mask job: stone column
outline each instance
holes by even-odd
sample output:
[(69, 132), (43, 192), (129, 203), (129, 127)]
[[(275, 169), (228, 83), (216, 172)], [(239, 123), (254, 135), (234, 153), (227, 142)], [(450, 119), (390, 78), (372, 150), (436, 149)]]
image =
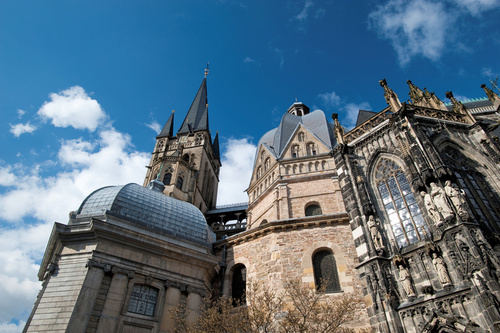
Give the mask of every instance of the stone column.
[(113, 276), (111, 282), (97, 328), (97, 333), (115, 332), (119, 321), (121, 311), (123, 307), (123, 304), (127, 294), (127, 289), (129, 278), (133, 277), (133, 272), (128, 272), (114, 268), (113, 269)]
[(87, 328), (88, 322), (91, 316), (98, 293), (101, 286), (105, 271), (110, 271), (111, 266), (100, 263), (90, 259), (86, 266), (89, 267), (88, 271), (77, 299), (76, 305), (69, 321), (66, 331), (69, 332), (80, 333), (85, 333)]
[(278, 189), (279, 193), (278, 192), (279, 197), (280, 205), (279, 203), (280, 211), (279, 213), (280, 219), (286, 219), (290, 218), (289, 209), (288, 194), (288, 190), (287, 185), (288, 184), (284, 183), (279, 185)]
[(187, 311), (187, 323), (190, 324), (194, 322), (198, 318), (200, 310), (200, 307), (202, 303), (202, 298), (199, 293), (194, 292), (190, 292), (187, 299), (186, 309)]
[(175, 321), (173, 317), (175, 309), (179, 306), (181, 296), (181, 292), (179, 288), (174, 287), (167, 284), (167, 287), (164, 304), (163, 311), (161, 318), (160, 328), (160, 332), (163, 333), (172, 331), (175, 326)]

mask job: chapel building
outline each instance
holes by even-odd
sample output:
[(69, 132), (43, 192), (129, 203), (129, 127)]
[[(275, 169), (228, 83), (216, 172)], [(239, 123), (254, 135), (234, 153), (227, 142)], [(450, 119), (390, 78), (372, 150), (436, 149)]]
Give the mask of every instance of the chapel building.
[(266, 132), (258, 142), (251, 179), (247, 180), (248, 203), (217, 207), (216, 202), (220, 163), (218, 133), (212, 141), (208, 120), (207, 81), (205, 77), (179, 130), (174, 134), (174, 112), (170, 116), (156, 141), (143, 186), (132, 184), (105, 187), (92, 192), (70, 216), (68, 224), (55, 223), (38, 275), (43, 284), (24, 332), (170, 332), (173, 328), (172, 310), (183, 304), (189, 311), (188, 322), (196, 320), (204, 297), (210, 294), (243, 299), (249, 283), (257, 281), (278, 292), (283, 291), (288, 280), (299, 280), (313, 289), (326, 291), (325, 297), (335, 298), (347, 294), (360, 301), (357, 317), (349, 326), (356, 329), (370, 327), (376, 332), (500, 332), (500, 326), (500, 114), (500, 97), (483, 85), (487, 98), (461, 103), (447, 91), (451, 103), (445, 104), (434, 94), (408, 81), (410, 101), (403, 103), (385, 80), (380, 81), (388, 106), (379, 112), (360, 110), (356, 126), (349, 131), (340, 124), (338, 113), (328, 117), (322, 110), (311, 111), (304, 103), (294, 102), (284, 114), (278, 127)]

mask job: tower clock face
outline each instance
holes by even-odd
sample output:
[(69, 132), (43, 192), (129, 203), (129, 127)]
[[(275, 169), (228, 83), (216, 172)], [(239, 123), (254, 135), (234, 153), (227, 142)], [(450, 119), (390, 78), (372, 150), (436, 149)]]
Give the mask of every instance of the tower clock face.
[(179, 138), (179, 143), (186, 143), (188, 138), (188, 136), (183, 136)]

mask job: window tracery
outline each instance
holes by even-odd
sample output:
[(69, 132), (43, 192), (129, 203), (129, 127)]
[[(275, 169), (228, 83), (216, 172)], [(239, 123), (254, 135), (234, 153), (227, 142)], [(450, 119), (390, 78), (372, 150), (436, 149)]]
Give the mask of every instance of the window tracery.
[(416, 242), (423, 239), (428, 232), (428, 228), (423, 217), (407, 179), (405, 175), (398, 164), (393, 160), (385, 158), (381, 158), (375, 168), (375, 182), (390, 224), (396, 241), (399, 247), (402, 247)]

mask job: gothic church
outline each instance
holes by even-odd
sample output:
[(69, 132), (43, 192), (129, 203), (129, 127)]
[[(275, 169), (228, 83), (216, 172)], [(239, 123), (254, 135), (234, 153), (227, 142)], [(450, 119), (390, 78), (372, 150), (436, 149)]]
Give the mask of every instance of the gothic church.
[(188, 310), (188, 322), (196, 319), (203, 297), (210, 293), (242, 298), (248, 281), (259, 281), (279, 292), (287, 280), (298, 279), (313, 289), (324, 288), (327, 298), (344, 293), (353, 295), (363, 303), (352, 328), (371, 328), (376, 332), (500, 332), (500, 99), (490, 88), (483, 86), (487, 98), (461, 103), (447, 92), (450, 103), (445, 104), (434, 94), (408, 81), (410, 101), (403, 104), (385, 80), (380, 81), (388, 107), (378, 112), (360, 110), (356, 126), (348, 132), (340, 123), (336, 113), (331, 119), (321, 110), (311, 111), (304, 103), (294, 102), (283, 116), (280, 125), (266, 133), (258, 143), (248, 189), (249, 203), (216, 207), (220, 162), (218, 134), (212, 139), (208, 118), (207, 81), (205, 77), (179, 130), (174, 134), (174, 112), (157, 138), (143, 186), (132, 184), (105, 187), (92, 192), (71, 215), (67, 224), (55, 223), (38, 275), (43, 284), (23, 332), (170, 332), (174, 325), (170, 311), (183, 303)]

